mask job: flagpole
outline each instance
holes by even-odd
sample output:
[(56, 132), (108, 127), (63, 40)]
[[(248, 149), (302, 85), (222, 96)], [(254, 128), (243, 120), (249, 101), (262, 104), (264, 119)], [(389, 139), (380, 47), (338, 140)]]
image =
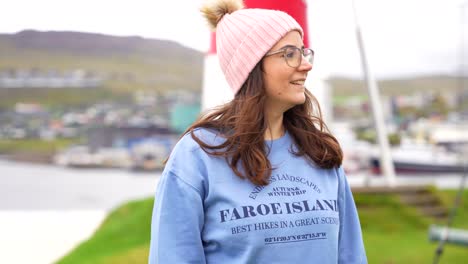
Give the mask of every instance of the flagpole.
[(384, 120), (381, 102), (377, 83), (370, 69), (365, 51), (364, 43), (361, 29), (357, 14), (354, 0), (352, 1), (356, 30), (356, 34), (361, 60), (364, 76), (365, 77), (369, 95), (373, 112), (373, 117), (377, 132), (377, 137), (380, 148), (380, 167), (383, 174), (389, 187), (394, 187), (396, 183), (396, 177), (388, 140), (387, 131)]

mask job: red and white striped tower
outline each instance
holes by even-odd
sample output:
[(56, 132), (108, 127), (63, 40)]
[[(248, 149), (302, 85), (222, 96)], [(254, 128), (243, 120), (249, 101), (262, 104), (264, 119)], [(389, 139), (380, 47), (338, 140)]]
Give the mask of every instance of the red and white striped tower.
[[(227, 102), (233, 98), (233, 94), (228, 85), (221, 70), (216, 53), (216, 36), (214, 32), (211, 35), (210, 49), (205, 58), (203, 82), (202, 109), (205, 110)], [(259, 8), (279, 10), (284, 11), (296, 19), (303, 29), (304, 33), (304, 46), (309, 47), (309, 39), (307, 19), (307, 4), (305, 0), (244, 0), (245, 8)], [(320, 102), (324, 116), (329, 120), (330, 115), (328, 109), (330, 104), (326, 91), (329, 90), (321, 79), (313, 79), (319, 76), (314, 75), (308, 78), (306, 85)]]

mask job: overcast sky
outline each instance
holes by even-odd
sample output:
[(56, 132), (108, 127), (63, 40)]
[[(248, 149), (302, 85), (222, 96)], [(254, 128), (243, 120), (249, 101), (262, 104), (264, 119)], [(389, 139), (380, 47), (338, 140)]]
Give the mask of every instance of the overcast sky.
[[(458, 73), (462, 62), (460, 58), (462, 29), (462, 11), (464, 9), (465, 46), (468, 46), (468, 3), (462, 10), (461, 5), (468, 0), (356, 0), (356, 6), (364, 35), (365, 45), (371, 68), (377, 78), (422, 74), (441, 73), (453, 75)], [(76, 1), (56, 0), (3, 0), (0, 21), (0, 33), (14, 33), (25, 29), (48, 30), (61, 30), (91, 32), (122, 36), (139, 36), (150, 38), (174, 40), (186, 46), (202, 51), (207, 51), (209, 44), (209, 30), (198, 10), (203, 0), (157, 0), (107, 1), (85, 0)], [(326, 74), (360, 77), (362, 73), (356, 41), (351, 0), (308, 0), (308, 14), (311, 45), (316, 52), (315, 67)], [(468, 58), (468, 47), (464, 61)]]

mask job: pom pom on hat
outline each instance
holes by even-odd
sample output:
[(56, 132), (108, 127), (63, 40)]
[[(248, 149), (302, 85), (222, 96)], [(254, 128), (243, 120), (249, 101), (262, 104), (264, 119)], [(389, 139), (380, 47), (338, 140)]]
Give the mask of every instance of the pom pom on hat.
[(209, 24), (213, 30), (216, 29), (218, 23), (226, 14), (230, 14), (245, 7), (244, 6), (243, 2), (239, 0), (219, 0), (217, 1), (212, 1), (204, 5), (201, 9), (201, 11), (204, 15), (207, 20), (208, 20)]
[(242, 9), (244, 3), (239, 0), (215, 0), (215, 2), (204, 6), (201, 10), (210, 24), (216, 31), (216, 48), (219, 61), (221, 68), (230, 87), (234, 94), (240, 90), (252, 70), (268, 51), (282, 38), (289, 32), (295, 30), (304, 36), (303, 31), (301, 27), (294, 18), (282, 11), (266, 9)]

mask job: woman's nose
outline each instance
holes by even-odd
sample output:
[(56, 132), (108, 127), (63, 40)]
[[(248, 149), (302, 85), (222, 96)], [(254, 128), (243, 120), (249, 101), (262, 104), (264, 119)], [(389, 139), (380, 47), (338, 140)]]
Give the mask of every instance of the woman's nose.
[(299, 71), (309, 71), (313, 68), (313, 64), (308, 61), (308, 59), (307, 59), (303, 56), (302, 55), (301, 62), (301, 63), (298, 68)]

